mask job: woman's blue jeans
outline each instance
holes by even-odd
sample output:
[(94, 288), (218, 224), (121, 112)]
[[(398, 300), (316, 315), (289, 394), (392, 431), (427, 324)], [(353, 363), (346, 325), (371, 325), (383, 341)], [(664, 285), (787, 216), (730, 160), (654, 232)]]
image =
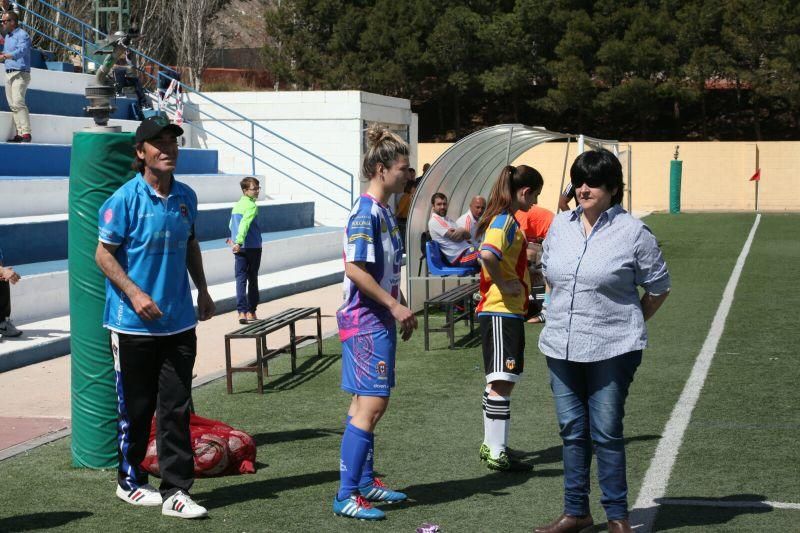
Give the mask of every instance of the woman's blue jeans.
[(625, 445), (623, 435), (624, 404), (636, 370), (641, 361), (643, 351), (639, 350), (601, 361), (586, 363), (575, 362), (547, 357), (551, 385), (563, 447), (564, 483), (564, 513), (574, 516), (582, 516), (590, 513), (589, 500), (590, 485), (589, 476), (593, 446), (597, 457), (599, 484), (602, 492), (601, 503), (605, 509), (608, 521), (628, 518)]

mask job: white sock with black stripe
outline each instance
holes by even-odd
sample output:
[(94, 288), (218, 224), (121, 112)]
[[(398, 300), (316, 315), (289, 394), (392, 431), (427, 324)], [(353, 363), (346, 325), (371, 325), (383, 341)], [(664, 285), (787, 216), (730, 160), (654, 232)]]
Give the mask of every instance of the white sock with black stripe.
[(484, 423), (484, 442), (490, 449), (491, 457), (496, 458), (506, 449), (508, 434), (508, 430), (510, 426), (510, 397), (497, 396), (489, 395), (488, 388), (484, 393), (483, 405)]

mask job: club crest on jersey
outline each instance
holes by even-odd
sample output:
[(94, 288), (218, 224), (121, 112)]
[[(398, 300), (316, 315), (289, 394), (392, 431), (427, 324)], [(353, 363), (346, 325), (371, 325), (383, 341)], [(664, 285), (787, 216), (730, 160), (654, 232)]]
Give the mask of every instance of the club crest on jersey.
[(516, 360), (508, 356), (505, 361), (505, 366), (509, 371), (513, 371), (516, 365), (515, 361)]
[(385, 220), (383, 219), (381, 219), (381, 232), (384, 233), (388, 231), (387, 225)]
[(186, 205), (184, 204), (180, 204), (180, 212), (183, 217), (188, 217), (188, 209)]
[(112, 220), (113, 216), (113, 212), (111, 208), (107, 208), (109, 209), (106, 209), (103, 215), (104, 222), (107, 224)]
[(376, 365), (376, 369), (377, 373), (381, 376), (385, 376), (387, 372), (387, 366), (385, 361), (379, 361)]

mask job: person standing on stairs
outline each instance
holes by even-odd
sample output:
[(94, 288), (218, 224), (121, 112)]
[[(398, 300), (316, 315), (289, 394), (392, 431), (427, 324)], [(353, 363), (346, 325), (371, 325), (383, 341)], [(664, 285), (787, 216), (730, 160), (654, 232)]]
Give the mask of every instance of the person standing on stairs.
[(19, 25), (19, 15), (13, 11), (3, 12), (0, 20), (5, 31), (3, 52), (0, 57), (5, 63), (6, 78), (5, 83), (6, 96), (16, 130), (16, 135), (8, 142), (31, 142), (32, 138), (28, 108), (26, 102), (26, 93), (30, 83), (31, 47), (31, 37)]
[(229, 226), (231, 233), (230, 241), (235, 260), (235, 272), (238, 319), (240, 324), (245, 324), (257, 320), (256, 313), (256, 308), (259, 302), (258, 271), (260, 267), (262, 252), (262, 241), (261, 232), (258, 221), (258, 211), (257, 200), (260, 190), (259, 180), (254, 177), (246, 177), (239, 182), (243, 195), (233, 207)]

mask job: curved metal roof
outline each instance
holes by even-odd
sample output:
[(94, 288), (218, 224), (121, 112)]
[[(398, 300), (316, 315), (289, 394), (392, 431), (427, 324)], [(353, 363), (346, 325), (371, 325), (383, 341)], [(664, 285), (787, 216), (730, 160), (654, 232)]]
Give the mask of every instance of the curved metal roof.
[[(556, 140), (578, 139), (580, 135), (548, 131), (542, 127), (519, 124), (503, 124), (490, 127), (471, 134), (450, 147), (433, 163), (419, 185), (409, 210), (407, 225), (407, 261), (409, 271), (415, 274), (421, 256), (420, 247), (421, 234), (426, 231), (431, 210), (430, 199), (433, 194), (440, 191), (448, 196), (448, 212), (454, 220), (466, 210), (472, 197), (479, 195), (487, 197), (501, 169), (537, 145)], [(610, 146), (615, 149), (618, 141), (604, 140), (581, 136), (586, 145), (595, 148)], [(413, 304), (413, 276), (409, 276), (407, 291), (409, 305)]]

